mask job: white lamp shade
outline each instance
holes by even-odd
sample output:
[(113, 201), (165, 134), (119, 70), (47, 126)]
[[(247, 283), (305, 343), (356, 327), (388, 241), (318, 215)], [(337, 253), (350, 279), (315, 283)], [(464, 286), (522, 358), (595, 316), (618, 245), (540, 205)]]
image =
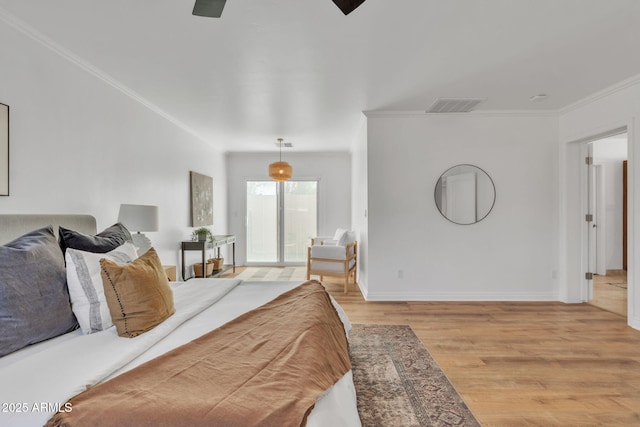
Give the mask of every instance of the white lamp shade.
[(119, 212), (118, 221), (124, 225), (129, 231), (142, 232), (146, 231), (151, 232), (159, 230), (158, 211), (158, 206), (144, 205), (121, 204)]

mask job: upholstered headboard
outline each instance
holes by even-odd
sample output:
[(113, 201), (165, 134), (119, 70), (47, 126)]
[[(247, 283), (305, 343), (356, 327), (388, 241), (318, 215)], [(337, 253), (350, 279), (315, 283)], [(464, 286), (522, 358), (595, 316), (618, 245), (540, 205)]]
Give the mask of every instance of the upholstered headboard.
[(67, 228), (87, 234), (96, 234), (96, 221), (94, 217), (90, 215), (62, 214), (2, 214), (0, 217), (0, 244), (5, 244), (26, 233), (50, 225), (52, 225), (56, 234), (60, 225)]

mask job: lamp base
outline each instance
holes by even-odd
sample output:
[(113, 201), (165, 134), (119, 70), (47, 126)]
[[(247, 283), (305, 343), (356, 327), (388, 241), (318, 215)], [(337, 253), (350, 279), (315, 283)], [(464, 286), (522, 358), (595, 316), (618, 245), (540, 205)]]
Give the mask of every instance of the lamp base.
[(142, 233), (138, 232), (139, 233), (132, 234), (132, 238), (133, 244), (136, 248), (139, 256), (140, 256), (147, 252), (152, 246), (150, 239), (146, 235)]

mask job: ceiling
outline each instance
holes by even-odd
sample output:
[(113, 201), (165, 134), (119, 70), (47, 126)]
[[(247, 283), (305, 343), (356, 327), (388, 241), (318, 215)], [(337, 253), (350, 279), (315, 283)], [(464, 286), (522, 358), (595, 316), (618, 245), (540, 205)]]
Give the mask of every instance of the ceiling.
[[(363, 110), (425, 111), (438, 97), (487, 98), (476, 110), (557, 110), (620, 81), (640, 74), (640, 0), (368, 0), (347, 17), (329, 0), (228, 0), (221, 19), (191, 16), (194, 0), (0, 0), (0, 18), (90, 70), (206, 141), (226, 151), (275, 151), (277, 137), (294, 144), (293, 151), (325, 151), (348, 150), (363, 121)], [(529, 97), (542, 93), (549, 95), (544, 101), (530, 102)]]

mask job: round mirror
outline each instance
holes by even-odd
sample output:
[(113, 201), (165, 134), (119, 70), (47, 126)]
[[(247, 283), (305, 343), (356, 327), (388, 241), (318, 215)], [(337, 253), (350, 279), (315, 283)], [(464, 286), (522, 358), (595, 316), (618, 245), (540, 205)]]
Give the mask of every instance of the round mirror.
[(465, 225), (477, 223), (486, 217), (492, 209), (495, 202), (495, 186), (489, 175), (482, 169), (473, 165), (461, 164), (450, 168), (442, 174), (436, 184), (435, 191), (435, 202), (441, 214), (450, 221), (459, 224)]

